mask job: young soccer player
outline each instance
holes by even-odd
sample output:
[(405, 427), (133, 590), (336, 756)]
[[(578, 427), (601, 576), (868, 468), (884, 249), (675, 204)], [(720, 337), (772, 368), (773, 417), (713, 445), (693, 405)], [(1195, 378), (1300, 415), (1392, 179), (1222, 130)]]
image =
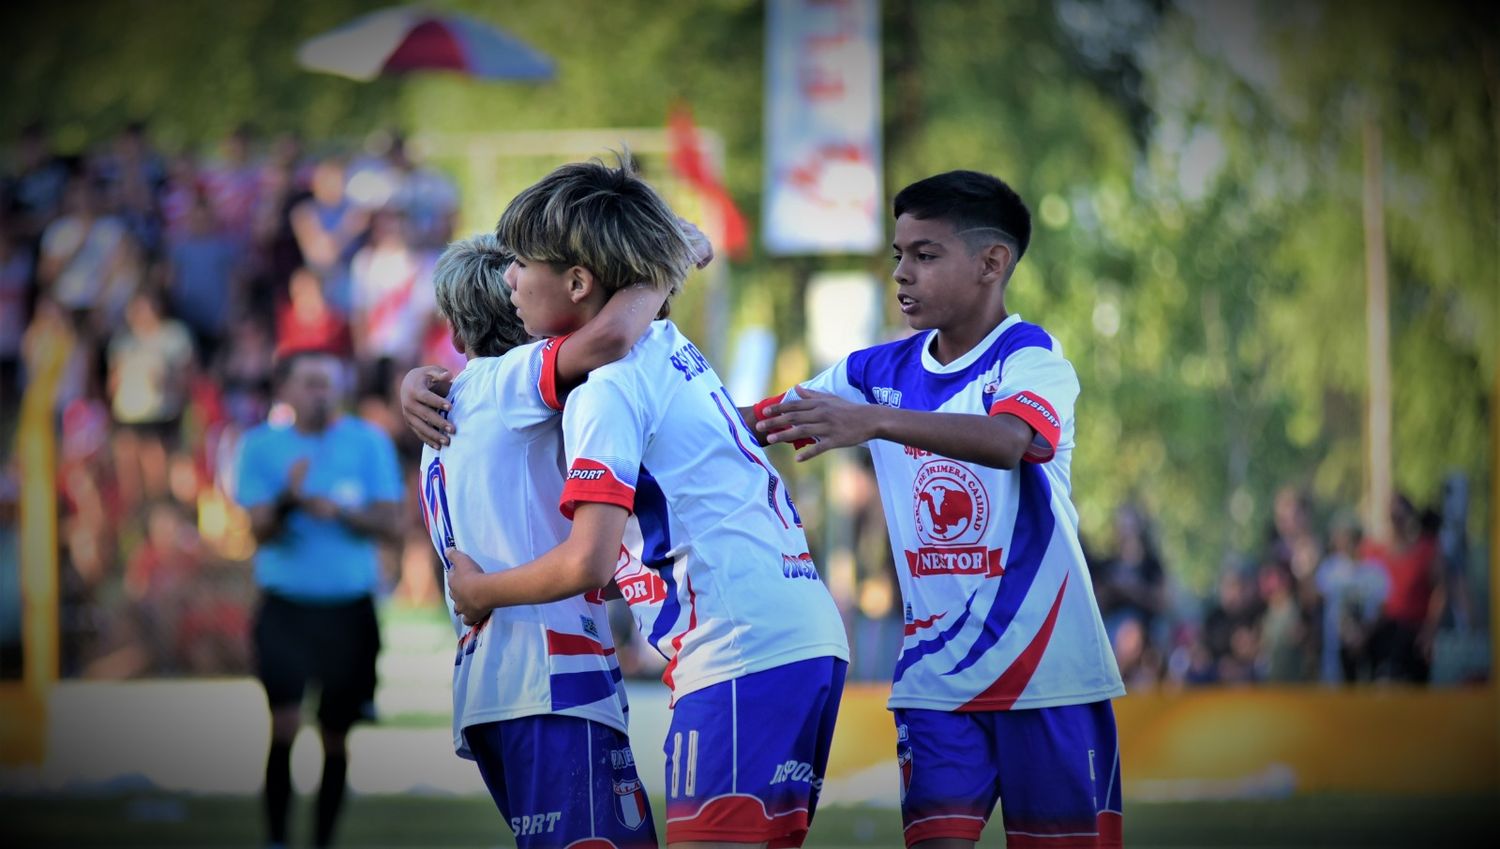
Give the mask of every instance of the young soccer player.
[[(673, 689), (673, 716), (665, 745), (668, 846), (801, 846), (816, 804), (847, 664), (847, 645), (841, 620), (809, 557), (806, 539), (784, 483), (772, 468), (705, 358), (669, 321), (657, 321), (624, 359), (597, 369), (568, 398), (562, 419), (568, 471), (559, 504), (574, 523), (565, 541), (531, 562), (502, 572), (482, 572), (455, 550), (448, 584), (457, 610), (470, 621), (480, 621), (491, 609), (548, 602), (601, 588), (613, 576), (627, 517), (634, 511), (644, 535), (644, 563), (659, 576), (666, 595), (648, 638), (670, 660), (663, 680)], [(545, 360), (573, 345), (571, 334), (602, 310), (625, 280), (678, 281), (685, 271), (686, 249), (665, 203), (627, 168), (593, 162), (563, 166), (516, 198), (501, 218), (497, 234), (518, 256), (508, 275), (518, 314), (531, 334), (555, 337), (544, 349), (539, 389), (545, 401), (560, 407)]]
[[(455, 749), (476, 761), (493, 798), (523, 849), (588, 845), (621, 849), (657, 846), (654, 824), (626, 733), (627, 708), (601, 594), (564, 596), (545, 604), (501, 609), (466, 630), (457, 612), (452, 615), (459, 640), (453, 680)], [(554, 509), (563, 491), (560, 418), (538, 387), (545, 385), (560, 394), (595, 367), (626, 354), (668, 297), (666, 287), (636, 286), (624, 290), (563, 349), (541, 343), (532, 344), (516, 316), (504, 275), (512, 259), (492, 234), (454, 242), (441, 257), (434, 275), (436, 301), (468, 363), (448, 391), (448, 420), (462, 428), (444, 446), (423, 448), (420, 495), (427, 527), (439, 554), (459, 545), (492, 572), (528, 561), (559, 544), (568, 534), (567, 522)]]
[(1121, 828), (1118, 749), (1110, 700), (1125, 692), (1093, 597), (1069, 490), (1077, 378), (1055, 338), (1005, 309), (1005, 288), (1030, 239), (1030, 215), (1016, 192), (994, 176), (956, 170), (905, 187), (894, 199), (897, 300), (915, 336), (859, 351), (794, 390), (756, 405), (757, 429), (770, 442), (792, 442), (801, 461), (833, 448), (867, 443), (874, 458), (905, 606), (906, 635), (889, 702), (896, 721), (906, 843), (924, 849), (973, 846), (999, 799), (1009, 847), (1119, 847)]

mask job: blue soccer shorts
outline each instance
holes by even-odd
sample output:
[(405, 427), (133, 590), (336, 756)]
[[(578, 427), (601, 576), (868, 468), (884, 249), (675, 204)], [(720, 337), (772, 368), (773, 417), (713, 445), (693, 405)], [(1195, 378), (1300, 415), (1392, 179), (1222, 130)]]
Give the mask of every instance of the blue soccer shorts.
[(552, 715), (540, 715), (471, 726), (464, 730), (465, 738), (495, 803), (515, 835), (518, 849), (656, 849), (658, 844), (646, 791), (638, 775), (627, 736), (601, 723), (575, 717)]
[(802, 846), (814, 813), (828, 759), (847, 663), (829, 656), (783, 665), (694, 691), (677, 699), (666, 740), (667, 844), (689, 841), (767, 842), (770, 848)]
[(1103, 701), (1091, 704), (1005, 711), (953, 712), (919, 709), (894, 709), (902, 793), (902, 811), (906, 845), (936, 838), (955, 838), (976, 841), (999, 800), (1009, 849), (1103, 849), (1122, 846), (1122, 814), (1118, 742), (1111, 702)]

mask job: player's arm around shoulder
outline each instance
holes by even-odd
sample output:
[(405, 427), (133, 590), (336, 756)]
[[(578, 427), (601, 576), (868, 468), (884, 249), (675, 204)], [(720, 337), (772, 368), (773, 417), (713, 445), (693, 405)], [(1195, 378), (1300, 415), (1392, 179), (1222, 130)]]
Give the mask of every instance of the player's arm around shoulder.
[[(597, 315), (582, 327), (557, 342), (549, 366), (553, 370), (558, 400), (565, 399), (570, 390), (582, 383), (594, 369), (625, 358), (649, 330), (652, 321), (660, 315), (670, 293), (647, 283), (637, 283), (616, 291)], [(679, 224), (692, 247), (694, 265), (701, 270), (713, 259), (713, 249), (707, 237), (692, 223), (679, 218)]]

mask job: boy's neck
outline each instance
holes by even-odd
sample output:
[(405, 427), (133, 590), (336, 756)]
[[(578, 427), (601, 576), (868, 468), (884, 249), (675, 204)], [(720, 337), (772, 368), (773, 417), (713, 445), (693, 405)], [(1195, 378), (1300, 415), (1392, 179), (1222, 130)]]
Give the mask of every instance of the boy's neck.
[(946, 365), (968, 353), (1009, 317), (1003, 303), (998, 306), (998, 315), (988, 310), (971, 319), (966, 319), (951, 326), (938, 328), (932, 345), (931, 354), (941, 364)]
[(575, 304), (573, 313), (576, 318), (574, 332), (593, 320), (603, 309), (611, 294), (606, 292), (600, 287), (596, 286), (585, 299)]

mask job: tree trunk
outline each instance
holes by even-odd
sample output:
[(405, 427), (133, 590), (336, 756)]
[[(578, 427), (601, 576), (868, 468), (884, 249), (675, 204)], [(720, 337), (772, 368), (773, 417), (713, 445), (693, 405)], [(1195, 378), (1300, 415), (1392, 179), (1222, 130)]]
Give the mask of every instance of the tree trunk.
[(1382, 138), (1377, 109), (1367, 108), (1363, 124), (1363, 220), (1367, 293), (1367, 441), (1365, 511), (1366, 532), (1373, 539), (1388, 543), (1391, 538), (1390, 508), (1393, 486), (1389, 295), (1382, 176), (1383, 167)]

